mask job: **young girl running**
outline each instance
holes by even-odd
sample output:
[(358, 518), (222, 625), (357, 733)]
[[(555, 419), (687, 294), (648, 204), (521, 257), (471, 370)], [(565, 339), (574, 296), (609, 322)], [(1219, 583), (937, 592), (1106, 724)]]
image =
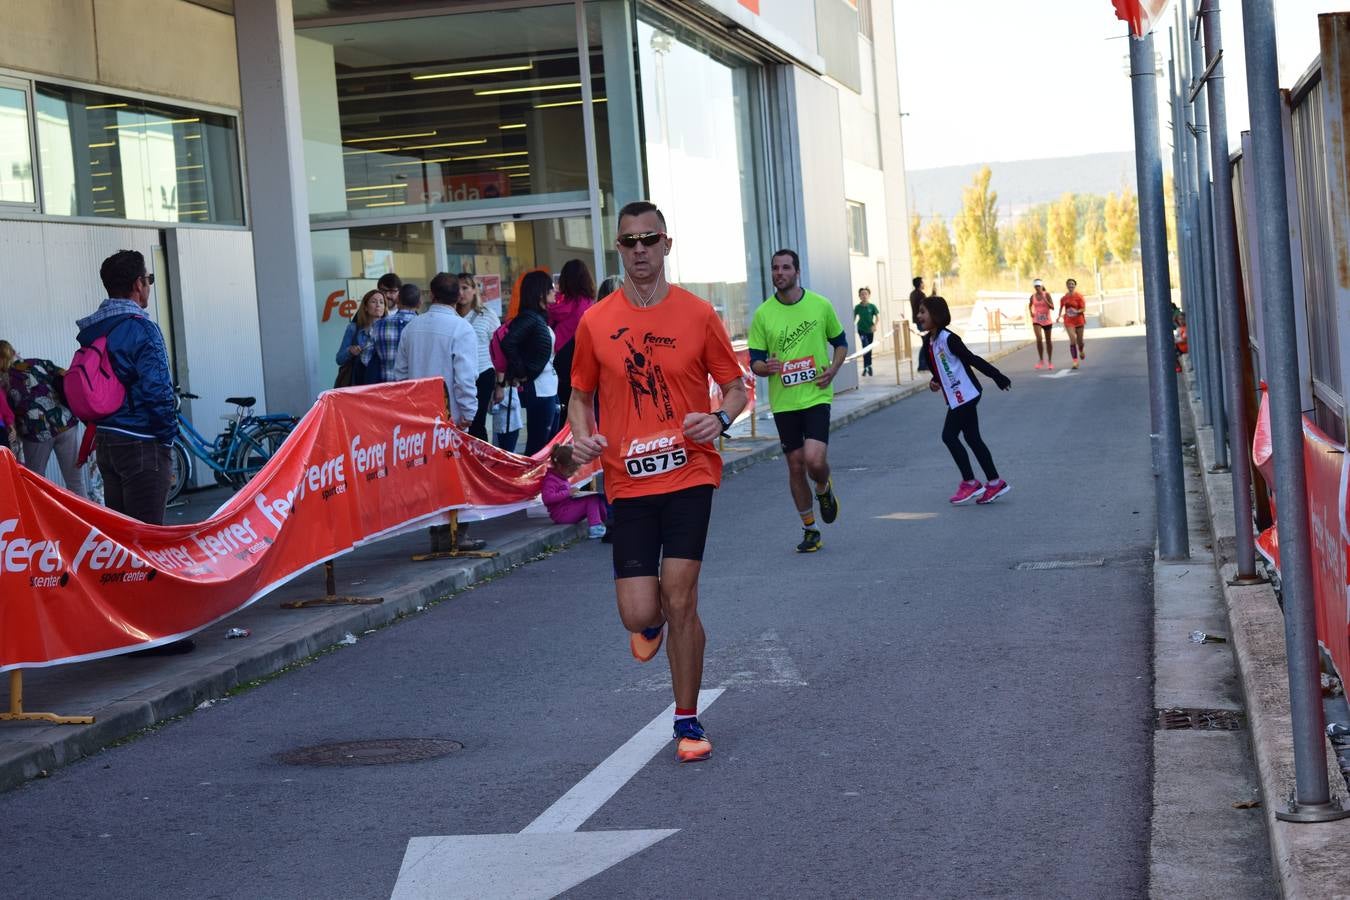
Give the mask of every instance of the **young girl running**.
[(606, 534), (605, 522), (607, 513), (606, 505), (603, 497), (596, 493), (579, 491), (572, 488), (570, 480), (580, 468), (573, 458), (573, 446), (560, 444), (553, 448), (550, 459), (551, 465), (543, 480), (541, 492), (543, 502), (552, 520), (559, 524), (574, 524), (586, 519), (589, 526), (588, 536), (592, 539), (603, 538)]
[(1060, 300), (1060, 317), (1068, 334), (1073, 368), (1078, 370), (1080, 361), (1085, 361), (1084, 332), (1086, 323), (1084, 298), (1077, 290), (1077, 281), (1071, 278), (1066, 281), (1066, 292)]
[[(989, 363), (969, 350), (960, 337), (950, 331), (951, 315), (945, 298), (933, 296), (921, 301), (916, 324), (924, 333), (922, 354), (929, 359), (933, 376), (929, 390), (943, 393), (948, 405), (942, 438), (958, 467), (963, 479), (957, 491), (950, 499), (951, 504), (962, 504), (975, 497), (983, 486), (983, 493), (975, 500), (979, 505), (988, 504), (1009, 491), (1011, 486), (999, 476), (991, 454), (980, 435), (977, 408), (982, 389), (973, 371), (977, 369), (992, 379), (999, 389), (1006, 391), (1011, 388), (1011, 380)], [(962, 435), (979, 462), (987, 480), (984, 485), (975, 479), (968, 453), (959, 440)]]
[(1035, 293), (1029, 298), (1029, 309), (1038, 352), (1038, 362), (1034, 368), (1039, 370), (1045, 368), (1053, 371), (1053, 349), (1052, 345), (1054, 301), (1052, 296), (1046, 289), (1042, 280), (1036, 279), (1033, 283)]

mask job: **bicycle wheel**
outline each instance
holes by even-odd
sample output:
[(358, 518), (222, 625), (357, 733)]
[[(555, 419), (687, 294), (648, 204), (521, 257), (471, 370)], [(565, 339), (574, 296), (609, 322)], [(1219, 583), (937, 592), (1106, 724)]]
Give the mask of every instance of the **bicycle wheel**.
[(166, 502), (173, 502), (191, 481), (191, 462), (187, 450), (177, 439), (172, 445), (171, 456), (172, 477)]
[(228, 467), (240, 487), (269, 461), (285, 440), (290, 431), (282, 422), (260, 424), (258, 427), (243, 430), (238, 434), (228, 462)]

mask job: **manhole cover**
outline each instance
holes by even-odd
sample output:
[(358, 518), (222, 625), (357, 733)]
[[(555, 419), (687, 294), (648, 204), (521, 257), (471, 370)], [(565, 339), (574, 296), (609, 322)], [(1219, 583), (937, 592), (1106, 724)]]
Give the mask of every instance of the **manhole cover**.
[(409, 738), (405, 739), (384, 739), (323, 744), (300, 748), (275, 755), (275, 759), (283, 764), (322, 766), (348, 766), (381, 765), (422, 761), (442, 757), (463, 749), (463, 745), (457, 741), (442, 739)]
[(1160, 730), (1240, 730), (1245, 724), (1243, 713), (1237, 711), (1221, 709), (1187, 708), (1168, 708), (1157, 710), (1156, 727)]
[(1091, 559), (1029, 561), (1016, 564), (1014, 568), (1019, 571), (1029, 571), (1071, 569), (1095, 567), (1103, 567), (1105, 562), (1104, 558), (1089, 558)]

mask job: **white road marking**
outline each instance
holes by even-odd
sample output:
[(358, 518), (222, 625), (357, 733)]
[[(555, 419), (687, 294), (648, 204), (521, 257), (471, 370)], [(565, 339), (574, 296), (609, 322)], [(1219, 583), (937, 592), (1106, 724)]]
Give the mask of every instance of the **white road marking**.
[[(578, 832), (579, 828), (648, 763), (653, 756), (671, 743), (672, 703), (518, 834), (502, 834), (414, 837), (409, 840), (391, 900), (513, 900), (554, 897), (679, 831), (672, 829)], [(722, 687), (699, 692), (699, 710), (705, 710), (725, 691)]]
[[(644, 767), (657, 752), (670, 744), (674, 704), (671, 704), (538, 817), (523, 829), (522, 833), (554, 833), (575, 831)], [(723, 688), (700, 691), (698, 708), (701, 713), (724, 692)]]
[(1076, 370), (1070, 369), (1061, 369), (1052, 374), (1042, 374), (1038, 377), (1054, 379), (1066, 377), (1072, 374)]
[[(766, 686), (775, 687), (802, 687), (807, 685), (791, 658), (784, 643), (775, 631), (769, 630), (752, 640), (736, 642), (709, 656), (705, 661), (704, 681), (727, 687)], [(662, 669), (616, 691), (669, 691), (669, 674)]]

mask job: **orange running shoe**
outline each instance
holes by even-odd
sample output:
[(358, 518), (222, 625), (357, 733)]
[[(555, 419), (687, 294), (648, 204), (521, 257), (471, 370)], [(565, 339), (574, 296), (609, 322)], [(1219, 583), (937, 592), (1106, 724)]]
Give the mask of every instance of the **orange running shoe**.
[(712, 756), (712, 747), (704, 729), (695, 717), (676, 720), (674, 724), (674, 736), (677, 742), (676, 757), (679, 762), (691, 762), (707, 760)]
[(633, 657), (640, 662), (650, 661), (659, 651), (663, 640), (664, 622), (662, 626), (630, 634), (630, 647)]

